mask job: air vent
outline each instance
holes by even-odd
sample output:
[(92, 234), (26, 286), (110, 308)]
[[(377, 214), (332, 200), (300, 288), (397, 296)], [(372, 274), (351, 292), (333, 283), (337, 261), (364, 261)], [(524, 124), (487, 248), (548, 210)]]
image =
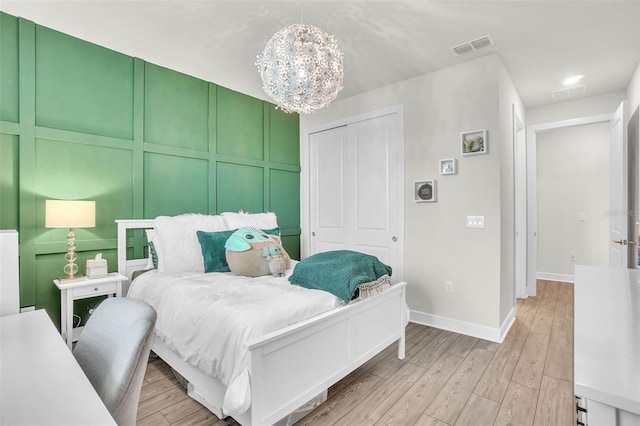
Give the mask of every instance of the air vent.
[(496, 44), (491, 35), (486, 35), (481, 37), (458, 45), (451, 48), (451, 51), (457, 56)]
[(567, 88), (559, 89), (552, 91), (552, 100), (561, 100), (573, 97), (583, 96), (586, 95), (586, 84), (582, 84), (584, 85), (580, 85)]

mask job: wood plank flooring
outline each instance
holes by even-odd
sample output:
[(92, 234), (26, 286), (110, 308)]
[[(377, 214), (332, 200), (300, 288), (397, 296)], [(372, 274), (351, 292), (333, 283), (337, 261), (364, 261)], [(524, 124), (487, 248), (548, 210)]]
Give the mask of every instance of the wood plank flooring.
[[(573, 383), (573, 284), (538, 280), (536, 297), (518, 301), (518, 317), (504, 342), (499, 344), (412, 323), (407, 326), (406, 358), (398, 361), (396, 344), (387, 349), (329, 389), (329, 399), (296, 424), (301, 425), (374, 425), (489, 426), (493, 425), (554, 426), (575, 425)], [(233, 419), (220, 420), (189, 397), (163, 361), (157, 358), (150, 360), (142, 389), (138, 411), (138, 425), (238, 425)]]

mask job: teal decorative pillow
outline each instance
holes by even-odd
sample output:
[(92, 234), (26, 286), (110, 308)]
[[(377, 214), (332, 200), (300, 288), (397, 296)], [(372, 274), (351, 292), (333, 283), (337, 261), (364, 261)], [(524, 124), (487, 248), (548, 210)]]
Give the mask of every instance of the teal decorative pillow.
[[(235, 229), (226, 231), (213, 232), (197, 231), (197, 237), (200, 244), (202, 253), (204, 260), (204, 268), (205, 272), (231, 272), (226, 257), (225, 241), (236, 231)], [(275, 228), (262, 231), (265, 233), (278, 236), (280, 232), (279, 228)]]

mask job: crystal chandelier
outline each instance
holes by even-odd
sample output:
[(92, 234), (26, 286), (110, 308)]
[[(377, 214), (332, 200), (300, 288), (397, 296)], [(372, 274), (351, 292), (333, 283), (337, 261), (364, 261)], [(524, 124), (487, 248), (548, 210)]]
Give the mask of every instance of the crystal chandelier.
[(296, 112), (305, 114), (324, 107), (334, 100), (342, 88), (343, 78), (343, 55), (337, 44), (335, 37), (312, 25), (294, 24), (279, 31), (270, 39), (262, 53), (257, 58), (256, 64), (260, 72), (266, 94), (285, 112)]

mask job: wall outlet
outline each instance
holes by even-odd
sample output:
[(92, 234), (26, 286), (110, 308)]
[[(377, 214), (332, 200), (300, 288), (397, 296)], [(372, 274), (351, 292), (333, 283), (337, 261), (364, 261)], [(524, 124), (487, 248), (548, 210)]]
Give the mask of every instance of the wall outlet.
[(453, 293), (453, 282), (451, 281), (446, 281), (445, 284), (445, 292), (448, 293)]
[(576, 254), (573, 250), (572, 252), (570, 252), (569, 260), (572, 261), (576, 261)]
[(586, 221), (586, 213), (582, 212), (581, 213), (580, 211), (578, 220), (582, 222)]

